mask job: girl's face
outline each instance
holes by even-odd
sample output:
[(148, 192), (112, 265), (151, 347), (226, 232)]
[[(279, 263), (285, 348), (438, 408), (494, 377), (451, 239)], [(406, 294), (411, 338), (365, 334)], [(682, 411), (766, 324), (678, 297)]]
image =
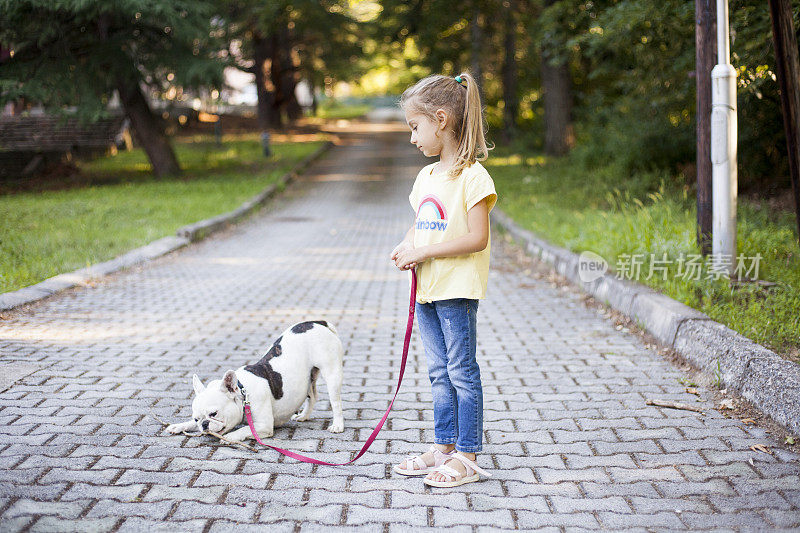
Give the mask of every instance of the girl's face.
[(411, 130), (411, 135), (410, 142), (419, 148), (425, 156), (429, 157), (441, 155), (443, 144), (443, 125), (432, 120), (426, 115), (420, 113), (411, 108), (405, 109), (405, 118)]

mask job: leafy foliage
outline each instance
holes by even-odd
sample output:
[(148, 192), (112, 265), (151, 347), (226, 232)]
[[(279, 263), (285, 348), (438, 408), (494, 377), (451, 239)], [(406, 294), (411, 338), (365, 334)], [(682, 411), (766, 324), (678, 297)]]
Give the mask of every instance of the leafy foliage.
[(97, 0), (0, 0), (0, 42), (13, 50), (14, 56), (4, 62), (0, 75), (0, 103), (24, 98), (44, 104), (49, 109), (61, 111), (66, 106), (75, 106), (82, 117), (91, 120), (103, 115), (112, 91), (122, 82), (141, 81), (157, 92), (167, 91), (171, 86), (221, 85), (223, 63), (217, 59), (212, 3), (207, 0), (127, 0), (116, 2)]
[[(520, 115), (517, 120), (528, 148), (540, 147), (543, 129), (543, 104), (540, 68), (542, 57), (569, 62), (573, 89), (573, 118), (577, 141), (577, 157), (589, 167), (612, 164), (622, 173), (663, 169), (675, 172), (692, 167), (695, 161), (696, 88), (695, 59), (695, 6), (684, 0), (579, 0), (514, 0), (510, 3), (476, 1), (452, 4), (441, 0), (383, 0), (379, 28), (388, 43), (418, 50), (418, 56), (405, 58), (404, 65), (418, 68), (414, 79), (431, 72), (451, 73), (470, 62), (470, 26), (476, 9), (482, 14), (485, 41), (481, 54), (488, 119), (491, 129), (500, 128), (503, 103), (500, 70), (504, 57), (503, 36), (511, 30), (517, 40), (519, 81)], [(788, 171), (768, 6), (761, 0), (730, 0), (732, 64), (738, 69), (739, 157), (739, 187), (788, 187)], [(512, 3), (516, 8), (515, 24), (505, 25), (503, 13)], [(800, 31), (800, 0), (793, 0), (796, 30)]]
[(334, 79), (352, 79), (363, 73), (359, 60), (363, 55), (363, 25), (349, 7), (348, 2), (336, 0), (322, 2), (314, 0), (274, 0), (270, 1), (244, 0), (224, 0), (219, 7), (220, 18), (225, 27), (230, 56), (237, 68), (248, 71), (253, 69), (253, 39), (257, 34), (264, 38), (283, 32), (288, 32), (288, 42), (280, 43), (289, 46), (299, 59), (299, 69), (303, 77), (317, 88)]

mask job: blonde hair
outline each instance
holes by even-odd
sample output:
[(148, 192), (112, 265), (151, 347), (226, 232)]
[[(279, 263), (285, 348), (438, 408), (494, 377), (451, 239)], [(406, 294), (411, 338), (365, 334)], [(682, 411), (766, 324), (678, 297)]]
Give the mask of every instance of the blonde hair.
[(437, 122), (436, 111), (443, 108), (452, 119), (452, 134), (458, 143), (455, 162), (448, 172), (449, 177), (457, 177), (463, 169), (478, 161), (486, 160), (488, 152), (493, 146), (488, 147), (485, 138), (486, 131), (479, 91), (476, 81), (467, 71), (459, 75), (465, 86), (453, 77), (438, 75), (428, 76), (403, 92), (399, 104), (402, 109), (416, 111)]

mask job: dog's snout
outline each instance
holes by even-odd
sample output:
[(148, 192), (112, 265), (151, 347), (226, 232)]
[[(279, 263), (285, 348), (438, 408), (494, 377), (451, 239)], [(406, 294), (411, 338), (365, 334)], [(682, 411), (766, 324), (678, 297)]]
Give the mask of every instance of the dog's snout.
[(207, 431), (209, 426), (209, 422), (208, 420), (204, 420), (201, 424), (202, 429), (205, 431)]

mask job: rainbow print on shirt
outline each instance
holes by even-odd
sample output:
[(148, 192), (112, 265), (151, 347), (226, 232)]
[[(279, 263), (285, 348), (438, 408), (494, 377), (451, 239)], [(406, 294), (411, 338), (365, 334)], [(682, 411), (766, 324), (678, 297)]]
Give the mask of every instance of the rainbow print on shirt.
[(417, 212), (416, 230), (429, 230), (444, 231), (447, 226), (447, 213), (441, 200), (436, 195), (427, 195), (420, 202)]

